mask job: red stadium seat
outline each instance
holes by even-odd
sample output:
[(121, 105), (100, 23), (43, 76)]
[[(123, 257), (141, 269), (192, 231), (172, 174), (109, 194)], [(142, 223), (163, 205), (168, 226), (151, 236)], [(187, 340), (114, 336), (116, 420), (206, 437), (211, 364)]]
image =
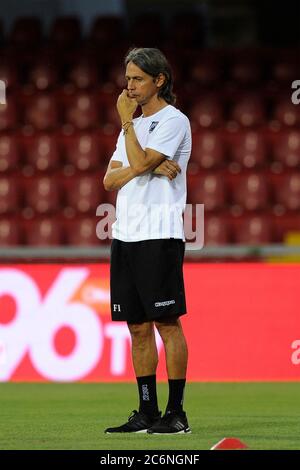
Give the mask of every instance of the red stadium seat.
[(255, 94), (246, 93), (242, 96), (236, 99), (231, 109), (230, 116), (231, 121), (235, 124), (242, 127), (255, 127), (263, 124), (265, 120), (265, 110), (262, 102), (260, 98)]
[(44, 218), (36, 218), (25, 223), (24, 222), (25, 232), (25, 240), (26, 244), (36, 247), (43, 246), (60, 246), (63, 241), (62, 230), (59, 221), (55, 218)]
[(55, 176), (36, 176), (24, 180), (24, 186), (26, 191), (25, 196), (25, 205), (24, 216), (29, 218), (35, 214), (40, 215), (45, 215), (52, 214), (61, 210), (61, 193), (59, 183)]
[(16, 169), (20, 161), (20, 153), (17, 138), (14, 134), (2, 133), (0, 135), (0, 174), (9, 172)]
[(275, 82), (279, 82), (287, 84), (291, 84), (294, 79), (299, 76), (299, 63), (288, 60), (281, 59), (279, 60), (275, 60), (271, 67), (271, 79), (275, 81)]
[(51, 27), (49, 38), (57, 47), (65, 48), (72, 47), (76, 46), (80, 41), (82, 37), (81, 32), (81, 26), (79, 18), (75, 16), (66, 16), (64, 17), (59, 17), (55, 19)]
[(13, 97), (11, 96), (7, 96), (6, 104), (1, 104), (0, 107), (0, 132), (15, 129), (18, 125), (18, 120), (17, 109), (15, 101)]
[(189, 114), (194, 131), (195, 130), (203, 128), (213, 128), (218, 127), (222, 124), (223, 120), (223, 112), (222, 107), (218, 99), (213, 95), (207, 96), (199, 97), (195, 103), (191, 108)]
[(73, 174), (76, 170), (85, 171), (97, 170), (102, 167), (104, 163), (103, 161), (104, 149), (97, 134), (92, 132), (83, 132), (81, 133), (76, 133), (65, 137), (63, 145), (66, 163), (65, 170), (67, 174)]
[(225, 151), (224, 147), (224, 143), (221, 134), (216, 131), (205, 130), (203, 131), (194, 132), (192, 138), (192, 150), (191, 159), (189, 164), (190, 172), (192, 172), (191, 167), (195, 169), (199, 168), (202, 169), (211, 169), (221, 167), (224, 162)]
[(19, 225), (18, 219), (14, 218), (7, 218), (1, 217), (0, 222), (0, 245), (1, 247), (12, 246), (16, 246), (20, 244), (21, 240), (21, 233)]
[(18, 180), (15, 175), (10, 176), (0, 176), (0, 214), (6, 214), (15, 213), (18, 211), (20, 204), (20, 193), (21, 191), (18, 182)]
[(24, 48), (31, 46), (36, 46), (41, 43), (42, 33), (41, 20), (36, 17), (18, 17), (15, 21), (9, 37), (10, 42)]
[(274, 179), (274, 189), (276, 205), (275, 208), (275, 212), (279, 214), (285, 211), (299, 211), (300, 207), (300, 172), (292, 172), (287, 174), (278, 175), (277, 174), (278, 178)]
[(96, 97), (91, 94), (84, 92), (80, 92), (73, 95), (71, 99), (65, 110), (65, 123), (70, 125), (72, 129), (85, 130), (90, 130), (94, 128), (99, 127), (100, 123), (100, 111), (98, 105), (96, 101)]
[(54, 63), (48, 62), (50, 61), (39, 60), (29, 71), (28, 81), (29, 87), (32, 86), (34, 90), (41, 91), (41, 92), (50, 90), (56, 86), (58, 82), (58, 72), (57, 67)]
[(275, 104), (273, 115), (273, 125), (291, 127), (300, 125), (300, 111), (299, 106), (293, 104), (291, 100), (291, 96), (287, 95), (289, 96), (283, 97)]
[(222, 73), (219, 66), (217, 62), (213, 60), (205, 58), (193, 61), (192, 65), (190, 66), (188, 74), (189, 76), (189, 81), (188, 85), (190, 84), (194, 85), (194, 90), (196, 93), (196, 86), (205, 86), (210, 87), (216, 84), (221, 77)]
[(24, 152), (26, 165), (25, 163), (24, 173), (29, 176), (35, 172), (49, 172), (58, 169), (61, 164), (61, 151), (57, 135), (56, 133), (47, 133), (41, 132), (28, 136), (24, 136), (22, 140), (22, 145)]
[(257, 62), (252, 60), (243, 59), (242, 61), (241, 59), (234, 62), (231, 66), (229, 70), (229, 78), (235, 86), (240, 86), (247, 87), (259, 84), (261, 80), (261, 68)]
[(77, 217), (73, 219), (68, 221), (67, 221), (65, 225), (66, 239), (68, 245), (77, 246), (99, 246), (103, 242), (97, 237), (96, 230), (98, 220), (94, 217)]
[(239, 213), (244, 210), (249, 211), (255, 211), (267, 209), (270, 205), (270, 189), (264, 173), (252, 172), (245, 174), (240, 174), (236, 175), (231, 179), (229, 184), (231, 189), (232, 209), (234, 213)]
[(255, 214), (246, 216), (237, 221), (234, 225), (234, 230), (233, 237), (235, 243), (249, 245), (259, 245), (271, 243), (273, 242), (273, 235), (272, 226), (269, 218), (269, 214), (267, 212), (266, 214), (260, 215)]
[(73, 217), (76, 214), (96, 214), (96, 210), (103, 198), (104, 187), (102, 183), (104, 174), (87, 175), (78, 175), (70, 177), (66, 177), (63, 182), (65, 191), (66, 205), (65, 215)]
[(275, 134), (272, 139), (272, 161), (273, 159), (272, 168), (275, 171), (281, 171), (284, 167), (289, 168), (295, 168), (300, 167), (300, 131), (297, 129), (293, 129), (291, 130), (283, 130)]
[(242, 130), (238, 132), (231, 132), (227, 134), (228, 152), (230, 162), (229, 164), (229, 168), (234, 174), (244, 169), (253, 169), (265, 166), (267, 162), (267, 151), (265, 138), (262, 132), (252, 129), (250, 130)]
[(33, 95), (28, 105), (25, 109), (24, 117), (24, 121), (25, 125), (29, 125), (34, 129), (40, 131), (47, 131), (52, 130), (56, 128), (59, 122), (59, 115), (57, 102), (54, 94), (46, 93), (37, 93), (39, 94)]
[(195, 204), (205, 204), (204, 211), (213, 211), (218, 210), (224, 208), (226, 201), (227, 197), (226, 192), (226, 188), (223, 176), (219, 173), (214, 173), (210, 172), (206, 174), (201, 174), (194, 178), (189, 177), (188, 188), (188, 202)]
[(11, 90), (9, 89), (16, 87), (18, 84), (19, 77), (18, 76), (18, 72), (16, 64), (12, 58), (9, 58), (11, 59), (1, 57), (0, 62), (0, 79), (4, 81), (6, 85), (7, 90)]
[(81, 90), (89, 89), (98, 85), (99, 83), (99, 74), (98, 70), (97, 65), (93, 62), (84, 58), (80, 58), (70, 69), (68, 76), (69, 88), (71, 88), (70, 85), (78, 89), (83, 89)]
[(273, 215), (272, 220), (273, 225), (276, 239), (277, 242), (282, 243), (284, 242), (288, 234), (292, 232), (296, 232), (300, 233), (300, 214), (293, 212), (294, 213), (288, 212), (290, 213), (286, 213), (279, 215)]
[(230, 243), (230, 237), (231, 237), (229, 224), (227, 218), (222, 215), (209, 215), (205, 216), (204, 223), (204, 245), (207, 246), (224, 245)]

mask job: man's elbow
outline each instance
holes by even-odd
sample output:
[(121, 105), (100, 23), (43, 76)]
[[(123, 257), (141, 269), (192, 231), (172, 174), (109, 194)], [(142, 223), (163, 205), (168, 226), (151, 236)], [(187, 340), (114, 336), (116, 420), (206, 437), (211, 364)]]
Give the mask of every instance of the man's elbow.
[(110, 183), (108, 178), (104, 177), (103, 182), (103, 184), (105, 191), (112, 191), (113, 189), (112, 184)]

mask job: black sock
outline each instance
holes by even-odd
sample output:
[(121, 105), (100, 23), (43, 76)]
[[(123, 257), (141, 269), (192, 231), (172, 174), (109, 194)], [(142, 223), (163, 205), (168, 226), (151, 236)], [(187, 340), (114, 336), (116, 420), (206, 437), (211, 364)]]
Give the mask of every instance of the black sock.
[(185, 388), (186, 379), (175, 379), (173, 380), (168, 380), (169, 386), (169, 398), (167, 406), (166, 411), (182, 411), (183, 409), (184, 390)]
[(140, 404), (139, 411), (140, 411), (148, 415), (155, 416), (158, 414), (157, 392), (156, 389), (156, 375), (147, 376), (136, 377), (139, 391)]

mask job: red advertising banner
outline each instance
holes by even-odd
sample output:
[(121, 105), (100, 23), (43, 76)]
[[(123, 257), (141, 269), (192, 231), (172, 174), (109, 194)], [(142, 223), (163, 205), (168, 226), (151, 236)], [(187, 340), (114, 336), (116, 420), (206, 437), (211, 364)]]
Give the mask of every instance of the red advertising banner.
[[(0, 267), (0, 381), (59, 381), (63, 382), (126, 381), (135, 381), (130, 352), (130, 338), (126, 323), (110, 321), (109, 264), (61, 265), (5, 265)], [(218, 264), (186, 263), (184, 267), (188, 314), (181, 318), (189, 346), (188, 380), (193, 381), (279, 381), (300, 380), (300, 316), (299, 311), (300, 265), (264, 264)], [(157, 373), (159, 381), (166, 379), (163, 345), (157, 333), (157, 343), (160, 359)]]

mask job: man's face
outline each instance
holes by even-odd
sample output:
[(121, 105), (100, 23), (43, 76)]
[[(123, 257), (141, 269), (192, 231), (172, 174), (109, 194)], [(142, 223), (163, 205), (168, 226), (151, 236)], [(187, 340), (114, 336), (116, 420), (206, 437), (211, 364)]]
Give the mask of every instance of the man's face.
[(147, 104), (152, 97), (157, 93), (159, 89), (157, 86), (162, 84), (164, 80), (164, 76), (159, 77), (157, 81), (154, 78), (143, 71), (137, 66), (132, 62), (128, 62), (126, 69), (126, 73), (125, 77), (127, 82), (127, 88), (129, 92), (128, 94), (130, 98), (135, 98), (137, 102), (140, 106)]

